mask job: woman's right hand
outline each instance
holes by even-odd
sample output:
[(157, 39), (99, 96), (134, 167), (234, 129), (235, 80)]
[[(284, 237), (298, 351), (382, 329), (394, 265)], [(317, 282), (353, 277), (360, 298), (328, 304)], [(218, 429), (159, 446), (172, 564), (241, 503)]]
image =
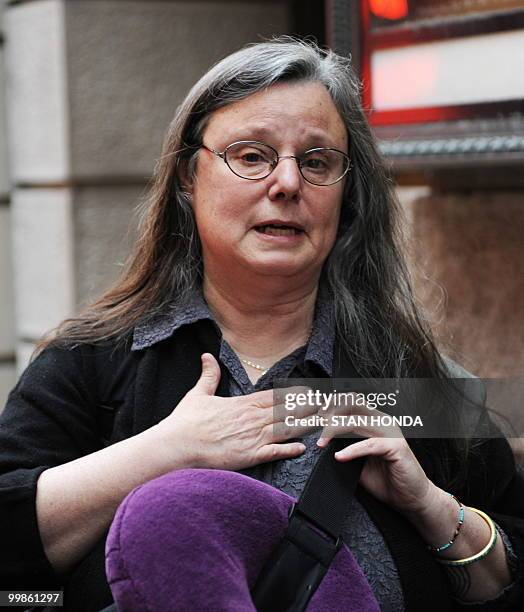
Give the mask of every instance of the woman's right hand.
[(220, 378), (220, 370), (216, 361), (210, 354), (203, 355), (203, 371), (195, 387), (189, 391), (172, 413), (158, 424), (139, 433), (89, 454), (43, 471), (38, 479), (36, 501), (38, 526), (45, 553), (57, 572), (67, 572), (85, 556), (106, 530), (123, 498), (136, 487), (172, 470), (196, 467), (217, 468), (235, 470), (271, 460), (297, 456), (303, 452), (304, 445), (284, 441), (302, 435), (296, 427), (283, 427), (283, 422), (278, 423), (273, 408), (273, 392), (269, 390), (241, 397), (223, 398), (214, 395)]
[(274, 410), (274, 393), (271, 389), (237, 397), (220, 397), (215, 395), (221, 373), (217, 360), (208, 352), (202, 356), (202, 373), (196, 384), (184, 397), (169, 416), (155, 426), (164, 443), (172, 448), (177, 445), (177, 457), (182, 450), (185, 457), (185, 463), (192, 467), (237, 470), (253, 466), (264, 462), (298, 456), (306, 449), (302, 443), (286, 441), (309, 432), (312, 428), (301, 428), (286, 426), (282, 419), (283, 410)]

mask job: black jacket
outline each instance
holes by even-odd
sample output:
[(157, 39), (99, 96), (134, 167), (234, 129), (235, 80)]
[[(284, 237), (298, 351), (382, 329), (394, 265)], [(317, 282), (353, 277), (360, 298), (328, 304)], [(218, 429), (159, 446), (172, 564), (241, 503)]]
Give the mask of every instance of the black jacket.
[[(196, 382), (200, 373), (200, 354), (210, 351), (218, 358), (220, 340), (209, 321), (180, 328), (172, 337), (144, 350), (130, 352), (130, 341), (118, 347), (111, 344), (100, 346), (81, 345), (67, 349), (53, 348), (45, 350), (27, 369), (10, 395), (5, 409), (0, 418), (0, 590), (54, 587), (64, 583), (66, 610), (99, 610), (112, 601), (104, 573), (104, 536), (69, 577), (61, 579), (55, 574), (44, 553), (37, 526), (35, 499), (37, 479), (44, 469), (67, 462), (143, 431), (167, 416)], [(506, 439), (485, 440), (480, 461), (475, 465), (465, 489), (454, 492), (464, 503), (487, 511), (506, 532), (519, 559), (517, 583), (509, 595), (496, 605), (475, 606), (476, 611), (524, 609), (524, 478), (516, 471), (513, 456)], [(381, 531), (397, 565), (407, 611), (469, 609), (453, 602), (448, 593), (448, 584), (441, 568), (426, 550), (423, 541), (404, 518), (359, 488), (357, 496)], [(414, 450), (428, 477), (439, 484), (428, 445), (419, 444)], [(357, 377), (350, 361), (335, 348), (335, 378)], [(218, 395), (227, 396), (227, 371), (223, 369)]]

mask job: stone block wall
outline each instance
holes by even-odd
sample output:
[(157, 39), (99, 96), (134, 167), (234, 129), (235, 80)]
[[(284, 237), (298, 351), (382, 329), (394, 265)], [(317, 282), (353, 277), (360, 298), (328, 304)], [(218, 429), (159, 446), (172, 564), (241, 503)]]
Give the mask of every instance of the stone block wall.
[(11, 219), (9, 173), (9, 163), (7, 143), (6, 102), (6, 83), (5, 54), (6, 40), (4, 32), (5, 25), (4, 20), (5, 0), (0, 0), (0, 411), (8, 392), (15, 382), (15, 332), (13, 294), (13, 281), (11, 251)]
[[(423, 304), (441, 347), (447, 354), (473, 373), (484, 378), (524, 379), (524, 276), (523, 272), (524, 250), (524, 192), (517, 190), (493, 190), (454, 192), (433, 192), (427, 187), (399, 189), (399, 196), (405, 208), (409, 226), (411, 254), (410, 258), (417, 295)], [(509, 417), (517, 433), (524, 433), (524, 409), (517, 407)], [(524, 461), (524, 439), (515, 438), (511, 441), (518, 458)], [(505, 406), (497, 404), (496, 409), (504, 413)]]
[(517, 191), (491, 191), (435, 193), (425, 188), (408, 190), (404, 199), (408, 212), (412, 239), (411, 247), (417, 293), (428, 311), (434, 329), (442, 345), (450, 355), (474, 373), (482, 377), (524, 376), (524, 277), (522, 273), (522, 263), (524, 255), (524, 193)]
[[(21, 3), (5, 3), (2, 30), (6, 32), (0, 52), (7, 78), (0, 69), (0, 405), (15, 379), (15, 354), (19, 373), (25, 366), (39, 337), (94, 298), (116, 278), (132, 240), (136, 206), (140, 203), (161, 150), (163, 135), (178, 105), (197, 78), (216, 61), (247, 43), (290, 31), (290, 2), (277, 0), (257, 0), (246, 2), (235, 0), (103, 0), (27, 0)], [(1, 122), (6, 110), (7, 124)]]

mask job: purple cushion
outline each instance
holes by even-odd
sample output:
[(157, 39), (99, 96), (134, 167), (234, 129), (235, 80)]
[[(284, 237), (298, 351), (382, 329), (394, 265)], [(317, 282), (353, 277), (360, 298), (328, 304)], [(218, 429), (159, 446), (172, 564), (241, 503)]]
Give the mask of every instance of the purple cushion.
[[(106, 547), (106, 573), (119, 612), (136, 612), (140, 610), (187, 611), (205, 610), (239, 612), (256, 611), (249, 594), (264, 563), (283, 535), (288, 521), (288, 512), (295, 499), (264, 483), (235, 472), (203, 469), (186, 469), (174, 471), (138, 487), (125, 498), (117, 511), (108, 536)], [(348, 548), (344, 545), (336, 556), (308, 606), (308, 612), (379, 612), (379, 606), (364, 575)]]

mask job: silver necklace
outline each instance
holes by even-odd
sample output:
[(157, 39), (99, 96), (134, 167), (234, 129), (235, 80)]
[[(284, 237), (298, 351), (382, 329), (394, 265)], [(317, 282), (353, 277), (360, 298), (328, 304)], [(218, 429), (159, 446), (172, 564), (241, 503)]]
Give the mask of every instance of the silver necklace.
[[(248, 359), (245, 359), (239, 356), (239, 360), (244, 364), (248, 366), (261, 372), (261, 375), (265, 375), (268, 371), (270, 369), (269, 367), (265, 367), (259, 364)], [(310, 339), (312, 331), (312, 326), (311, 324), (308, 335), (308, 340)]]
[(240, 357), (240, 361), (244, 364), (249, 366), (254, 369), (261, 371), (262, 375), (265, 375), (269, 369), (254, 362)]

